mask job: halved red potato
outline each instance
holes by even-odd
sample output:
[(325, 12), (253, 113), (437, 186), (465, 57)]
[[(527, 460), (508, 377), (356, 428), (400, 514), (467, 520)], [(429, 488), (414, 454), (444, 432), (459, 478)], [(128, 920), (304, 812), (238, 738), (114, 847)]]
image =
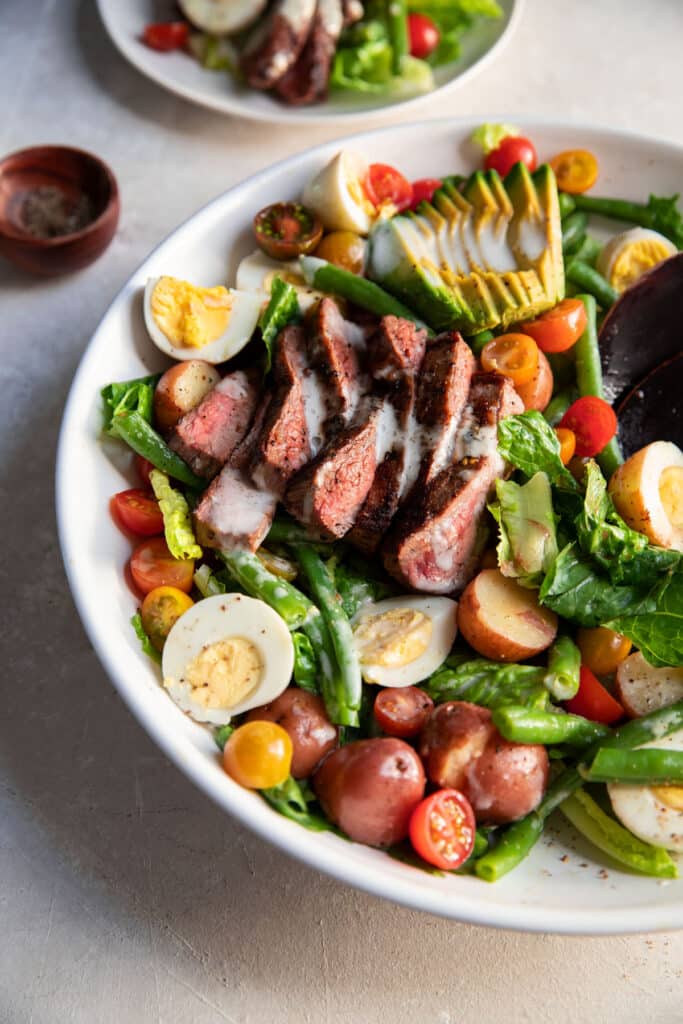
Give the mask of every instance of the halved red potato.
[(220, 375), (214, 366), (201, 359), (193, 359), (177, 363), (164, 373), (156, 386), (154, 397), (154, 416), (157, 427), (163, 431), (172, 429), (185, 414), (195, 408), (220, 380)]
[(539, 605), (535, 591), (523, 588), (514, 579), (506, 578), (496, 569), (484, 569), (468, 584), (458, 604), (458, 628), (467, 641), (479, 654), (498, 661), (513, 661), (524, 660), (541, 652), (551, 645), (557, 633), (558, 619), (554, 612)]
[(635, 652), (622, 661), (616, 669), (615, 684), (617, 698), (631, 717), (639, 717), (677, 702), (683, 699), (683, 667), (669, 667), (657, 668), (648, 664), (640, 652)]

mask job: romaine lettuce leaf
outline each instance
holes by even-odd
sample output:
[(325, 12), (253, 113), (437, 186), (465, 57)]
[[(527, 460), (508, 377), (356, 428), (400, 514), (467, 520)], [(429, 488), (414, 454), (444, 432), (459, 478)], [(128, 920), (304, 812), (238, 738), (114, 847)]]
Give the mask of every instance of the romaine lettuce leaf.
[(544, 685), (545, 669), (537, 666), (514, 664), (503, 664), (462, 652), (451, 654), (446, 661), (427, 681), (423, 687), (437, 704), (459, 699), (493, 709), (501, 706), (517, 704), (537, 708), (545, 708), (548, 704), (548, 692)]
[(518, 137), (521, 131), (516, 127), (512, 125), (504, 123), (484, 123), (477, 128), (471, 135), (471, 141), (476, 145), (480, 146), (486, 156), (487, 155), (498, 148), (504, 139), (510, 137)]
[(579, 494), (579, 486), (573, 476), (562, 463), (560, 456), (560, 445), (556, 433), (539, 411), (528, 411), (521, 414), (504, 418), (498, 425), (498, 446), (501, 456), (529, 477), (540, 471), (545, 473), (554, 487), (558, 487), (570, 494)]
[(683, 570), (680, 566), (655, 588), (649, 599), (654, 607), (643, 610), (629, 610), (605, 623), (608, 627), (628, 637), (640, 650), (646, 660), (656, 667), (683, 665)]
[(499, 526), (498, 563), (503, 575), (516, 578), (521, 585), (529, 587), (539, 586), (557, 556), (558, 550), (550, 484), (547, 475), (538, 471), (527, 483), (520, 485), (512, 481), (496, 480), (497, 502), (488, 507)]
[(284, 327), (300, 318), (300, 312), (297, 293), (294, 287), (276, 275), (272, 282), (270, 299), (259, 320), (259, 326), (266, 351), (265, 365), (266, 373), (271, 369), (273, 346), (278, 335)]
[(159, 665), (161, 661), (161, 656), (152, 643), (150, 638), (146, 632), (142, 623), (142, 618), (139, 611), (130, 619), (131, 623), (140, 642), (143, 652)]
[(112, 428), (112, 421), (116, 415), (126, 412), (138, 412), (147, 423), (152, 423), (154, 389), (161, 375), (157, 374), (122, 382), (114, 382), (104, 387), (101, 392), (104, 404), (104, 418), (103, 429), (114, 436), (119, 436)]
[(181, 492), (173, 488), (167, 475), (154, 468), (150, 472), (150, 482), (163, 516), (165, 540), (174, 559), (202, 558), (202, 549), (197, 543), (193, 532), (188, 504)]

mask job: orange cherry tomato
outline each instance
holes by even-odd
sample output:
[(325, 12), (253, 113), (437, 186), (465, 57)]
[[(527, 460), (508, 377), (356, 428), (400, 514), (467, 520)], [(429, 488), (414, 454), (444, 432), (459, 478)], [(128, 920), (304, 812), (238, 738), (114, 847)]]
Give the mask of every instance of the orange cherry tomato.
[(346, 230), (338, 230), (325, 235), (315, 250), (315, 256), (361, 276), (365, 267), (366, 243), (362, 237), (354, 232)]
[(476, 826), (473, 810), (468, 800), (460, 791), (453, 789), (441, 789), (422, 800), (415, 808), (410, 818), (409, 831), (411, 842), (419, 856), (429, 863), (443, 870), (454, 870), (463, 864), (471, 854), (474, 847)]
[(554, 430), (560, 443), (560, 457), (563, 465), (567, 465), (574, 456), (576, 445), (576, 437), (572, 430), (565, 428), (558, 427)]
[(558, 188), (571, 194), (580, 194), (591, 188), (595, 183), (598, 177), (598, 164), (594, 155), (590, 151), (578, 149), (574, 150), (563, 151), (552, 158), (549, 162), (555, 174)]
[(548, 353), (564, 352), (572, 347), (584, 332), (587, 324), (587, 316), (585, 306), (580, 299), (570, 298), (562, 301), (555, 307), (536, 319), (523, 325), (524, 332), (533, 337), (541, 351)]
[(538, 363), (536, 371), (531, 380), (525, 384), (516, 386), (517, 393), (523, 401), (525, 410), (544, 411), (551, 400), (554, 388), (554, 378), (551, 366), (543, 351), (538, 350)]
[(561, 419), (559, 426), (572, 430), (576, 438), (575, 454), (580, 458), (592, 457), (598, 454), (616, 434), (617, 420), (615, 412), (606, 401), (596, 396), (583, 396), (574, 402)]
[(118, 493), (111, 498), (111, 509), (114, 519), (127, 530), (140, 536), (154, 536), (163, 532), (164, 527), (162, 514), (157, 501), (153, 494), (137, 488), (133, 488)]
[(582, 664), (580, 671), (580, 683), (578, 692), (573, 698), (565, 703), (566, 710), (573, 714), (577, 714), (596, 722), (610, 725), (620, 720), (624, 715), (624, 710), (621, 704), (613, 698), (587, 665)]
[(130, 560), (130, 571), (136, 586), (144, 595), (160, 586), (172, 586), (188, 594), (192, 587), (194, 571), (194, 559), (175, 559), (169, 550), (164, 537), (154, 537), (140, 544), (134, 551)]
[(289, 777), (293, 750), (292, 741), (288, 733), (277, 723), (269, 721), (251, 721), (237, 728), (230, 736), (224, 748), (223, 755), (224, 770), (239, 784), (250, 789), (264, 789), (279, 785)]
[(515, 386), (525, 384), (532, 380), (537, 370), (539, 359), (539, 350), (535, 340), (528, 335), (520, 333), (503, 334), (484, 345), (481, 355), (482, 368), (488, 372), (498, 372), (508, 377)]
[(413, 196), (412, 187), (409, 181), (396, 169), (389, 165), (376, 163), (370, 165), (364, 182), (364, 187), (369, 199), (375, 207), (379, 207), (383, 204), (391, 203), (400, 211), (405, 209), (411, 205)]
[(580, 628), (577, 633), (577, 644), (581, 652), (583, 662), (597, 675), (608, 675), (615, 671), (620, 663), (628, 656), (632, 646), (631, 641), (620, 634), (604, 627), (595, 628)]
[(167, 636), (178, 618), (194, 604), (193, 600), (184, 592), (172, 586), (160, 586), (150, 591), (145, 597), (140, 610), (143, 628), (148, 635), (153, 645), (158, 651), (162, 650)]

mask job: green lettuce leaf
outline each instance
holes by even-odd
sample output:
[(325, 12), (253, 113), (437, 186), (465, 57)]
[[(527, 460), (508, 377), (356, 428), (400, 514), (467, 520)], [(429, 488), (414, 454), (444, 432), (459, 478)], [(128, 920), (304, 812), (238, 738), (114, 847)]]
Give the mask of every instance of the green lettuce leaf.
[(217, 575), (213, 573), (208, 565), (204, 564), (195, 570), (193, 580), (195, 585), (204, 598), (225, 593), (227, 589), (226, 584), (219, 579)]
[(188, 504), (181, 492), (172, 487), (168, 476), (155, 468), (150, 473), (150, 482), (163, 516), (165, 540), (174, 559), (202, 558), (202, 549), (197, 543), (193, 532)]
[(359, 564), (354, 555), (350, 554), (342, 560), (335, 556), (328, 560), (328, 568), (333, 576), (336, 588), (341, 599), (343, 610), (349, 619), (353, 618), (363, 605), (381, 600), (397, 593), (392, 585), (371, 577), (368, 572), (368, 565), (364, 563)]
[(548, 704), (548, 692), (544, 685), (545, 669), (537, 666), (514, 664), (504, 664), (473, 656), (468, 653), (454, 653), (449, 656), (444, 664), (422, 686), (437, 704), (458, 699), (493, 709), (501, 706), (517, 704), (537, 708), (545, 708)]
[(314, 796), (305, 784), (297, 781), (290, 776), (279, 786), (261, 790), (261, 794), (268, 803), (280, 813), (312, 831), (336, 831), (333, 826), (322, 814), (310, 809), (309, 805), (315, 801)]
[(657, 585), (648, 600), (654, 606), (647, 609), (635, 610), (631, 609), (605, 623), (610, 628), (628, 637), (640, 650), (646, 660), (656, 667), (683, 665), (683, 570), (680, 566)]
[(308, 692), (315, 694), (319, 694), (318, 677), (318, 664), (317, 657), (312, 644), (308, 636), (301, 631), (295, 631), (291, 634), (294, 647), (294, 668), (293, 673), (295, 682), (298, 687)]
[(220, 750), (223, 750), (227, 741), (235, 730), (235, 726), (228, 723), (217, 728), (214, 732), (214, 739)]
[(152, 643), (143, 626), (140, 612), (138, 612), (130, 619), (131, 623), (140, 642), (143, 652), (159, 665), (161, 662), (161, 656)]
[(271, 369), (273, 346), (278, 335), (285, 326), (300, 319), (300, 311), (296, 289), (277, 275), (272, 281), (270, 299), (259, 320), (259, 326), (266, 351), (265, 365), (266, 373)]
[(503, 575), (516, 578), (521, 585), (529, 587), (539, 586), (557, 556), (558, 550), (550, 484), (545, 472), (537, 472), (527, 483), (520, 485), (512, 481), (496, 480), (496, 489), (498, 502), (488, 507), (499, 526), (498, 563)]
[(482, 149), (485, 155), (497, 149), (504, 139), (510, 137), (517, 137), (521, 134), (519, 128), (509, 124), (501, 123), (484, 123), (477, 128), (471, 135), (471, 141)]
[(650, 194), (647, 207), (652, 216), (651, 227), (667, 237), (676, 245), (678, 249), (683, 249), (683, 217), (678, 208), (679, 193), (669, 198), (659, 197)]
[(504, 418), (498, 425), (498, 446), (501, 456), (529, 477), (540, 471), (547, 475), (552, 485), (572, 495), (579, 493), (579, 486), (573, 476), (562, 463), (560, 456), (560, 445), (556, 433), (540, 412), (528, 411), (521, 414)]
[(103, 429), (112, 436), (119, 437), (112, 427), (112, 422), (116, 415), (126, 412), (137, 412), (148, 423), (152, 423), (154, 391), (160, 375), (158, 374), (121, 382), (112, 383), (104, 387), (101, 391), (104, 407), (104, 418)]

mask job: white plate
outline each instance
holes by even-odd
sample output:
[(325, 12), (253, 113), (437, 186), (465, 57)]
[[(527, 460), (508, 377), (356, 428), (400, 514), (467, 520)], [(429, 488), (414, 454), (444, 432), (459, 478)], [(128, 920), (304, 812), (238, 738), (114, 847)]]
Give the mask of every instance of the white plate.
[[(310, 865), (362, 889), (420, 909), (466, 921), (520, 929), (592, 934), (667, 929), (683, 926), (683, 882), (663, 882), (627, 874), (567, 833), (548, 836), (519, 868), (494, 886), (469, 877), (437, 877), (396, 861), (381, 853), (327, 834), (312, 834), (271, 810), (258, 796), (239, 787), (222, 772), (211, 735), (183, 715), (161, 689), (153, 665), (141, 652), (129, 622), (137, 605), (123, 578), (131, 545), (113, 526), (108, 511), (109, 497), (133, 480), (130, 456), (114, 441), (104, 447), (98, 436), (100, 417), (99, 388), (111, 381), (135, 377), (161, 367), (164, 359), (148, 339), (142, 320), (141, 293), (147, 277), (168, 273), (208, 285), (231, 279), (239, 256), (248, 250), (252, 214), (268, 203), (297, 196), (308, 178), (341, 147), (332, 142), (277, 164), (211, 202), (177, 230), (150, 255), (112, 302), (82, 360), (64, 413), (57, 464), (57, 504), (60, 538), (68, 576), (81, 617), (99, 658), (130, 709), (164, 751), (205, 792), (254, 831)], [(535, 140), (541, 159), (566, 148), (586, 147), (597, 154), (602, 168), (598, 192), (640, 199), (651, 191), (666, 196), (678, 191), (683, 175), (683, 148), (620, 132), (546, 123), (524, 123), (521, 128)], [(403, 125), (355, 136), (349, 144), (372, 160), (396, 164), (412, 178), (467, 171), (475, 167), (476, 155), (468, 141), (474, 122), (434, 121), (416, 125)]]
[(173, 17), (174, 6), (171, 0), (97, 0), (101, 17), (112, 40), (124, 57), (140, 71), (166, 89), (200, 105), (228, 114), (240, 116), (248, 119), (303, 124), (321, 123), (331, 118), (346, 124), (375, 117), (386, 111), (413, 108), (441, 92), (463, 83), (487, 64), (510, 37), (521, 15), (524, 0), (499, 0), (504, 13), (501, 19), (479, 22), (462, 39), (462, 54), (457, 62), (435, 71), (437, 90), (411, 99), (395, 100), (346, 94), (335, 95), (326, 102), (300, 108), (288, 107), (267, 94), (246, 88), (233, 80), (227, 73), (207, 71), (195, 60), (182, 52), (162, 53), (153, 51), (142, 42), (140, 37), (145, 25), (151, 22), (168, 20)]

